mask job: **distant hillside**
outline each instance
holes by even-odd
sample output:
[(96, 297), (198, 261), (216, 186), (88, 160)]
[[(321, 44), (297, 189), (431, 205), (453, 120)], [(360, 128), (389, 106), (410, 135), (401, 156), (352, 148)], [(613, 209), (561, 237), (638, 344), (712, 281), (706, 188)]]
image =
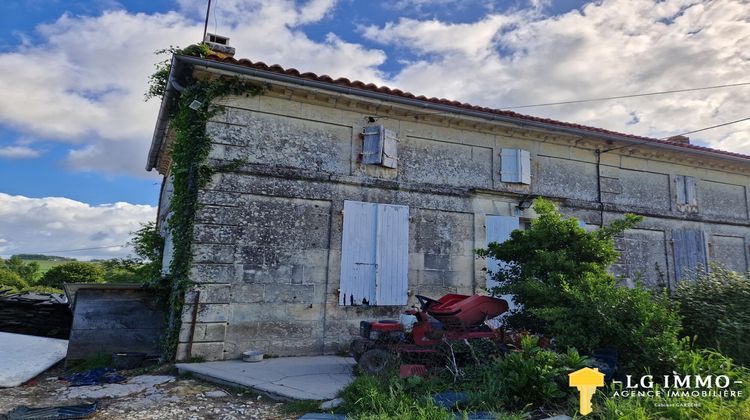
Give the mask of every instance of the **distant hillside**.
[(17, 257), (24, 260), (33, 261), (75, 261), (75, 258), (70, 258), (58, 256), (45, 255), (39, 254), (17, 254), (12, 257)]

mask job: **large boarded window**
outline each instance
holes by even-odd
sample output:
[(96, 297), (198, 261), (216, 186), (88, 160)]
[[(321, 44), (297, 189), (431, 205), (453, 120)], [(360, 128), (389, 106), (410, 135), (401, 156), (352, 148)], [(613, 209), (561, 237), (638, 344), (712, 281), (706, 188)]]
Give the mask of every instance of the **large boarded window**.
[(341, 263), (340, 296), (339, 305), (406, 305), (408, 284), (408, 244), (409, 210), (407, 206), (350, 201), (345, 201), (344, 209)]
[(674, 250), (675, 272), (675, 277), (677, 281), (690, 278), (695, 271), (700, 267), (707, 268), (707, 261), (704, 232), (700, 230), (681, 229), (672, 231), (672, 237)]
[[(487, 216), (485, 220), (486, 230), (486, 245), (493, 242), (502, 243), (509, 239), (512, 231), (520, 228), (520, 222), (518, 217), (502, 216)], [(500, 284), (492, 278), (492, 274), (504, 269), (507, 265), (505, 262), (491, 258), (487, 258), (487, 269), (488, 273), (487, 280), (487, 287), (488, 291)], [(501, 297), (509, 303), (510, 309), (515, 309), (515, 304), (513, 299), (513, 295), (502, 295)]]

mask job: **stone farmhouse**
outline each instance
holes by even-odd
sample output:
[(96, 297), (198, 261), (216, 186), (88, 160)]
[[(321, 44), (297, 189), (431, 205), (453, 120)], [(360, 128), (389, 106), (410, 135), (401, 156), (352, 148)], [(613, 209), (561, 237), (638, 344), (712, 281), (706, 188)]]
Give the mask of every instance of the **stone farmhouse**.
[[(479, 294), (488, 287), (485, 269), (497, 267), (498, 262), (476, 259), (472, 251), (494, 241), (503, 242), (513, 229), (522, 229), (534, 216), (529, 204), (538, 195), (555, 201), (563, 211), (591, 230), (630, 211), (647, 217), (643, 223), (619, 240), (622, 257), (614, 272), (628, 285), (639, 278), (647, 284), (672, 287), (706, 262), (715, 260), (736, 271), (748, 269), (750, 156), (697, 146), (684, 137), (659, 140), (423, 96), (342, 78), (338, 79), (235, 58), (175, 56), (146, 168), (164, 175), (158, 222), (166, 227), (171, 195), (170, 169), (171, 131), (168, 118), (180, 85), (174, 81), (232, 75), (266, 87), (261, 96), (228, 96), (218, 101), (225, 110), (210, 120), (206, 129), (213, 142), (209, 158), (212, 163), (243, 162), (217, 174), (199, 192), (200, 207), (195, 216), (191, 275), (198, 307), (186, 296), (177, 358), (199, 356), (209, 360), (239, 358), (244, 350), (257, 349), (276, 356), (330, 353), (346, 348), (362, 320), (392, 317), (414, 302), (416, 293), (437, 298), (447, 293)], [(168, 236), (163, 265), (169, 267), (171, 240)]]

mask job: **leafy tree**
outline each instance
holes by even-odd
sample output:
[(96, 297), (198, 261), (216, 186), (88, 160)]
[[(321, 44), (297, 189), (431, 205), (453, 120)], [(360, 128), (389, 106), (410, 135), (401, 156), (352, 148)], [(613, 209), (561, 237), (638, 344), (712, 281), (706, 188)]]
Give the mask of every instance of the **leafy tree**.
[(6, 268), (0, 268), (0, 290), (10, 289), (10, 291), (15, 292), (21, 291), (29, 286), (27, 282), (23, 279), (16, 273)]
[(493, 243), (476, 252), (479, 256), (495, 258), (509, 263), (509, 269), (492, 274), (502, 284), (492, 292), (498, 294), (513, 294), (515, 300), (523, 309), (509, 316), (509, 325), (553, 336), (561, 348), (572, 347), (584, 352), (613, 347), (619, 352), (626, 369), (639, 370), (649, 368), (659, 371), (669, 369), (679, 348), (677, 336), (680, 326), (679, 316), (670, 308), (666, 295), (653, 293), (639, 285), (632, 289), (619, 286), (607, 269), (619, 258), (613, 239), (641, 221), (642, 217), (629, 214), (605, 227), (588, 233), (575, 219), (564, 217), (550, 200), (538, 199), (534, 201), (534, 209), (538, 216), (527, 230), (515, 230), (508, 241), (501, 244)]
[(140, 281), (150, 281), (159, 279), (161, 276), (161, 266), (164, 241), (157, 228), (156, 223), (152, 222), (141, 224), (141, 228), (134, 232), (131, 241), (136, 254), (139, 258), (142, 265), (136, 272), (143, 279)]
[(39, 270), (39, 264), (35, 262), (26, 263), (20, 256), (15, 255), (10, 258), (11, 259), (5, 260), (0, 259), (0, 268), (4, 268), (15, 273), (16, 274), (28, 283), (33, 283), (38, 276)]
[(105, 283), (104, 270), (99, 264), (87, 262), (76, 262), (68, 262), (54, 267), (47, 271), (38, 282), (39, 285), (60, 289), (62, 289), (63, 284), (68, 283)]
[(129, 258), (115, 258), (99, 262), (105, 272), (104, 277), (108, 283), (141, 283), (149, 279), (143, 277), (142, 273), (146, 264), (139, 259)]

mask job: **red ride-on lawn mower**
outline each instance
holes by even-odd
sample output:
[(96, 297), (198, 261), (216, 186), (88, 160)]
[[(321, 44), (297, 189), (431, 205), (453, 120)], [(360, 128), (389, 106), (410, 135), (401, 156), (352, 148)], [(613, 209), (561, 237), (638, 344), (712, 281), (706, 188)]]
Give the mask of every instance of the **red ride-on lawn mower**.
[(498, 316), (508, 310), (508, 303), (504, 300), (488, 296), (449, 294), (437, 300), (419, 295), (415, 295), (420, 305), (420, 310), (412, 309), (404, 312), (400, 321), (396, 320), (364, 321), (360, 322), (360, 336), (351, 343), (351, 351), (360, 368), (366, 373), (377, 374), (386, 369), (393, 356), (398, 355), (404, 362), (415, 361), (422, 363), (438, 356), (438, 346), (445, 341), (488, 339), (500, 344), (502, 336), (484, 325), (484, 321)]

